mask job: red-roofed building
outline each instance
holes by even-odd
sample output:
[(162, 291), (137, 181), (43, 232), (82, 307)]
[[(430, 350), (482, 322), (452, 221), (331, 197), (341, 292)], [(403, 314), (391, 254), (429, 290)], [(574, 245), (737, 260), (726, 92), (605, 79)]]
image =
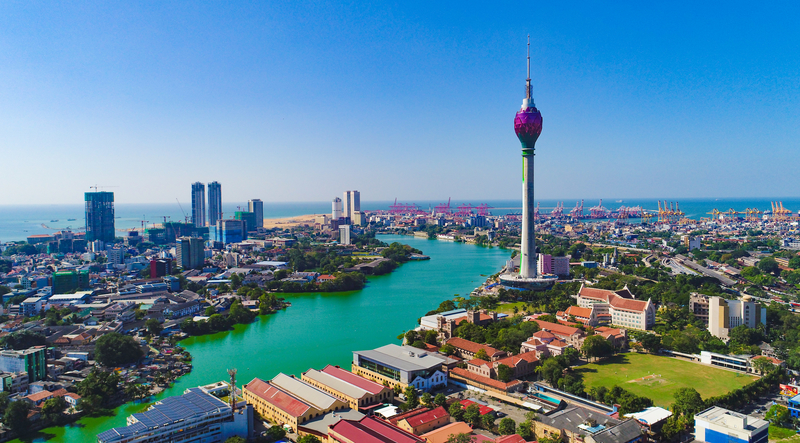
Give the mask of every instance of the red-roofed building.
[(419, 437), (382, 420), (380, 420), (371, 416), (367, 416), (357, 421), (353, 420), (341, 420), (329, 428), (328, 437), (328, 442), (333, 443), (423, 443), (426, 441)]
[(527, 443), (526, 440), (517, 434), (511, 434), (513, 435), (509, 435), (498, 437), (495, 441), (495, 443)]
[[(289, 425), (296, 433), (298, 426), (311, 419), (318, 417), (326, 413), (347, 408), (347, 403), (328, 394), (300, 380), (280, 374), (270, 382), (255, 378), (242, 389), (244, 399), (249, 404), (262, 416), (273, 423)], [(279, 388), (276, 384), (280, 384), (290, 388)]]
[(479, 350), (483, 349), (486, 353), (490, 361), (494, 361), (506, 356), (505, 352), (486, 345), (480, 344), (464, 339), (458, 337), (454, 337), (447, 340), (446, 344), (451, 345), (455, 350), (455, 355), (462, 358), (470, 360), (475, 358), (475, 356)]
[(449, 376), (455, 381), (463, 383), (483, 389), (490, 390), (497, 392), (504, 393), (518, 391), (523, 388), (523, 383), (518, 380), (513, 380), (507, 383), (477, 374), (465, 369), (455, 368), (450, 370)]
[(450, 415), (444, 408), (440, 406), (432, 410), (428, 410), (416, 415), (402, 419), (397, 423), (398, 427), (416, 435), (420, 435), (447, 424), (449, 423)]
[(578, 305), (583, 308), (589, 308), (593, 310), (593, 314), (600, 320), (605, 319), (610, 315), (610, 323), (617, 326), (634, 329), (645, 330), (651, 329), (655, 323), (655, 307), (651, 301), (636, 300), (632, 293), (626, 287), (618, 291), (613, 291), (588, 287), (582, 285), (578, 294)]
[(604, 327), (595, 327), (595, 333), (607, 339), (615, 348), (619, 349), (623, 349), (627, 347), (628, 342), (627, 331), (624, 329)]
[[(567, 310), (563, 312), (563, 315), (556, 317), (561, 321), (574, 323), (576, 321), (585, 325), (594, 326), (597, 324), (597, 319), (594, 310), (590, 308), (585, 308), (577, 306), (570, 306)], [(570, 319), (574, 317), (574, 321)]]

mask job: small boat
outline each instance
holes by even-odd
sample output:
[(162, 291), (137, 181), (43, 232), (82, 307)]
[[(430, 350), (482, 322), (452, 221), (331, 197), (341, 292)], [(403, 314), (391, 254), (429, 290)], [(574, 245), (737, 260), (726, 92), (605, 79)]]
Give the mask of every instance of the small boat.
[(67, 219), (67, 221), (76, 221), (76, 219), (74, 218), (71, 218)]
[(50, 220), (50, 222), (57, 222), (60, 220), (56, 219), (52, 219), (54, 220)]

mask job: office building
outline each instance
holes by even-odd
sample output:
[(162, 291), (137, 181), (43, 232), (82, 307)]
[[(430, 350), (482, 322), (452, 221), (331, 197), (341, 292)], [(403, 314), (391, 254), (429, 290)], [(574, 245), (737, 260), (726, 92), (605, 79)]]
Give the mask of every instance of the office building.
[(535, 209), (534, 200), (534, 158), (535, 144), (542, 131), (542, 114), (537, 108), (532, 97), (532, 91), (530, 73), (530, 41), (528, 47), (528, 77), (526, 81), (526, 95), (522, 103), (520, 110), (516, 113), (514, 121), (514, 130), (521, 144), (522, 154), (523, 189), (522, 204), (521, 248), (519, 274), (515, 274), (510, 270), (500, 276), (501, 284), (511, 287), (538, 290), (543, 290), (552, 286), (557, 280), (551, 276), (544, 276), (538, 272), (536, 258), (534, 213)]
[(6, 350), (0, 351), (0, 371), (4, 372), (15, 373), (27, 372), (29, 383), (45, 380), (47, 376), (46, 357), (46, 351), (45, 346), (36, 346), (25, 350)]
[(392, 387), (399, 385), (404, 389), (410, 385), (422, 391), (427, 391), (436, 386), (447, 386), (447, 374), (443, 368), (454, 360), (436, 353), (432, 353), (409, 346), (401, 346), (390, 344), (373, 350), (361, 351), (354, 351), (352, 372), (361, 376)]
[(177, 263), (185, 270), (193, 269), (201, 267), (204, 263), (205, 259), (204, 242), (202, 238), (188, 237), (181, 237), (177, 240), (176, 247)]
[(695, 439), (702, 442), (715, 443), (767, 443), (768, 437), (769, 422), (755, 417), (745, 415), (737, 412), (714, 406), (695, 415)]
[(741, 300), (726, 300), (719, 297), (709, 297), (708, 314), (708, 330), (714, 336), (727, 341), (730, 330), (740, 325), (744, 325), (750, 328), (755, 328), (759, 323), (766, 326), (766, 309), (758, 305), (749, 295), (745, 295)]
[(190, 388), (181, 396), (168, 397), (153, 404), (147, 411), (128, 416), (127, 426), (114, 428), (101, 433), (97, 437), (98, 443), (143, 443), (147, 442), (222, 443), (231, 437), (238, 436), (248, 441), (253, 435), (253, 409), (249, 405), (237, 406), (234, 411), (231, 406), (202, 388)]
[(352, 220), (354, 212), (360, 212), (360, 191), (344, 191), (343, 210), (343, 214), (342, 216)]
[(215, 226), (218, 220), (222, 219), (223, 214), (222, 209), (221, 186), (219, 182), (215, 181), (208, 184), (208, 208), (209, 226)]
[(332, 220), (336, 221), (343, 217), (343, 206), (341, 198), (335, 197), (332, 202)]
[(236, 211), (234, 217), (235, 220), (239, 220), (243, 221), (244, 225), (244, 238), (247, 238), (246, 233), (257, 230), (257, 220), (256, 216), (254, 212), (240, 211)]
[(80, 271), (62, 271), (53, 273), (53, 292), (56, 294), (62, 294), (80, 289), (88, 289), (90, 285), (89, 273), (87, 269)]
[(548, 254), (538, 254), (537, 267), (540, 274), (552, 274), (560, 276), (569, 276), (569, 258), (565, 256), (552, 256)]
[(241, 220), (217, 220), (216, 232), (217, 236), (217, 240), (224, 244), (237, 243), (243, 241), (246, 237), (245, 222)]
[(115, 231), (114, 198), (113, 192), (85, 192), (85, 206), (86, 242), (98, 240), (109, 243), (114, 242), (116, 236)]
[(255, 231), (258, 228), (263, 228), (264, 217), (263, 208), (263, 202), (259, 199), (253, 199), (248, 201), (248, 211), (255, 214), (255, 226), (251, 230)]
[(171, 274), (172, 270), (172, 260), (168, 259), (159, 259), (155, 260), (151, 260), (149, 264), (150, 279), (163, 277)]
[(206, 226), (205, 209), (205, 185), (200, 182), (195, 182), (192, 186), (192, 221), (195, 226)]
[(124, 260), (125, 252), (127, 252), (123, 249), (116, 248), (114, 249), (110, 249), (106, 250), (107, 263), (114, 265), (119, 265), (123, 264)]
[(341, 225), (343, 226), (339, 226), (339, 243), (343, 245), (350, 245), (350, 225)]

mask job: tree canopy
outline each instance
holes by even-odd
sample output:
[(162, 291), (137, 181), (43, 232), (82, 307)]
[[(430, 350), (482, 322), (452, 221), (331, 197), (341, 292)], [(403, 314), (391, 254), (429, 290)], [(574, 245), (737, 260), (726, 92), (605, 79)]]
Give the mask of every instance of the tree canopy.
[(102, 336), (97, 340), (95, 350), (95, 357), (97, 362), (104, 366), (111, 367), (125, 365), (136, 362), (143, 357), (144, 354), (139, 344), (131, 337), (116, 332), (112, 332)]

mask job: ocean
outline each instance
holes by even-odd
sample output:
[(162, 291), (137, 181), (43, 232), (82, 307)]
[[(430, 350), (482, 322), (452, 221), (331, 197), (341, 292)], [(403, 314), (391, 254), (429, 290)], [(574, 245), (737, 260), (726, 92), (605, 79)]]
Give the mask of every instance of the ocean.
[[(12, 205), (0, 206), (0, 242), (25, 240), (30, 235), (53, 233), (67, 228), (78, 232), (84, 228), (84, 205)], [(169, 221), (183, 221), (191, 211), (189, 206), (180, 207), (177, 203), (155, 204), (128, 204), (117, 201), (115, 205), (116, 229), (120, 231), (141, 227), (144, 219), (148, 225), (164, 222), (164, 216)], [(667, 199), (668, 202), (678, 202), (682, 211), (690, 218), (708, 217), (707, 213), (715, 209), (724, 212), (730, 209), (742, 211), (748, 208), (756, 208), (762, 211), (770, 210), (770, 201), (782, 201), (785, 208), (795, 213), (800, 209), (800, 198), (765, 198), (761, 199), (689, 199), (683, 200)], [(330, 214), (331, 202), (264, 202), (264, 218), (279, 218), (310, 214)], [(450, 203), (453, 212), (461, 205), (471, 204), (473, 208), (483, 204), (489, 205), (491, 214), (499, 215), (521, 211), (521, 200), (455, 200)], [(630, 207), (637, 206), (651, 210), (657, 210), (658, 206), (656, 199), (607, 199), (602, 201), (605, 208), (615, 210), (622, 206)], [(576, 200), (540, 200), (541, 213), (548, 213), (558, 202), (563, 201), (564, 213), (568, 213), (576, 204)], [(388, 210), (393, 201), (362, 201), (362, 210)], [(444, 201), (415, 201), (405, 200), (406, 204), (415, 204), (426, 212), (438, 205), (448, 203)], [(232, 214), (238, 210), (246, 210), (247, 203), (223, 203), (223, 214)], [(584, 213), (589, 213), (589, 208), (600, 204), (597, 200), (584, 201)]]

